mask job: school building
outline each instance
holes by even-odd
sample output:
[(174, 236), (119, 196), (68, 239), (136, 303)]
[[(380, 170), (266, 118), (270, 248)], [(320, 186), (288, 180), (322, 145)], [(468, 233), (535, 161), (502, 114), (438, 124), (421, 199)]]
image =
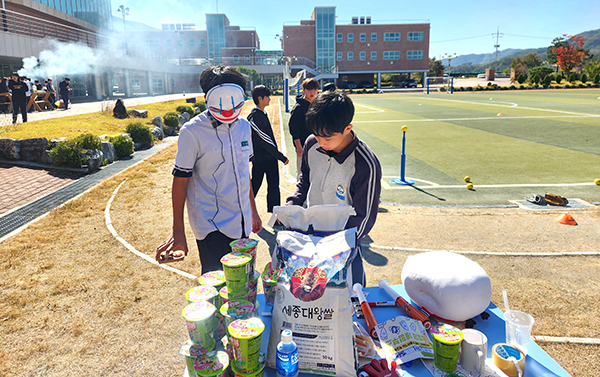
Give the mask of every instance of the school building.
[(382, 73), (400, 73), (410, 77), (413, 73), (420, 72), (426, 75), (429, 70), (429, 50), (430, 28), (429, 22), (378, 23), (367, 16), (358, 16), (336, 22), (336, 7), (315, 7), (310, 20), (303, 20), (298, 23), (286, 23), (283, 27), (282, 43), (284, 56), (290, 61), (292, 72), (304, 69), (312, 76), (322, 81), (335, 81), (338, 87), (363, 87), (369, 84), (380, 87)]

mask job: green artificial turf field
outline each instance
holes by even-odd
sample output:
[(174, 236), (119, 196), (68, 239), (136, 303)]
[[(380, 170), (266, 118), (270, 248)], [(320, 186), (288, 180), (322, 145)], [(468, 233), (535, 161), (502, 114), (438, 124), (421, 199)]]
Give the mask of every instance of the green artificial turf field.
[[(364, 94), (351, 96), (355, 105), (354, 128), (358, 136), (368, 144), (378, 157), (382, 166), (383, 176), (381, 201), (402, 204), (431, 205), (502, 205), (535, 193), (543, 194), (550, 192), (591, 202), (600, 202), (600, 187), (592, 182), (600, 176), (600, 89), (588, 90), (518, 91), (498, 91), (448, 94)], [(405, 177), (416, 180), (413, 186), (392, 185), (389, 180), (400, 177), (402, 138), (401, 128), (405, 125), (409, 128), (406, 133), (406, 162)], [(475, 189), (467, 190), (464, 176), (470, 176)], [(289, 115), (282, 111), (286, 134)], [(288, 151), (294, 151), (289, 136), (286, 143)]]

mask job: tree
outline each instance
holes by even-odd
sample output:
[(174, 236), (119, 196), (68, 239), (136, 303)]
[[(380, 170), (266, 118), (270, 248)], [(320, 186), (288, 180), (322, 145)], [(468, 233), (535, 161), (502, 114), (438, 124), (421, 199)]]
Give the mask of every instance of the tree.
[(243, 66), (239, 66), (235, 68), (235, 69), (242, 74), (247, 76), (247, 80), (250, 81), (255, 81), (259, 79), (260, 75), (257, 70), (256, 70), (252, 68), (248, 68)]
[(598, 74), (600, 74), (600, 59), (595, 59), (597, 60), (592, 60), (588, 61), (585, 65), (585, 70), (590, 78), (594, 77)]
[(561, 37), (558, 37), (553, 39), (552, 43), (547, 49), (547, 53), (548, 63), (551, 64), (557, 64), (557, 54), (552, 50), (559, 47), (564, 47), (568, 48), (569, 47), (569, 43), (568, 42), (565, 38)]
[(522, 74), (527, 74), (530, 69), (534, 67), (540, 66), (544, 65), (541, 59), (536, 53), (530, 53), (523, 57), (515, 57), (511, 62), (511, 68), (519, 74), (524, 73)]
[(435, 59), (437, 58), (434, 57), (429, 59), (429, 71), (428, 75), (431, 77), (438, 77), (442, 76), (445, 68), (444, 67), (441, 61)]
[(564, 46), (555, 47), (551, 51), (556, 54), (557, 65), (565, 72), (570, 73), (575, 68), (580, 66), (589, 54), (589, 50), (583, 49), (584, 39), (580, 36), (570, 36), (564, 35), (567, 39), (568, 47)]
[(541, 79), (546, 77), (548, 75), (553, 73), (553, 69), (549, 67), (543, 66), (535, 66), (529, 70), (529, 75), (532, 76), (537, 76)]

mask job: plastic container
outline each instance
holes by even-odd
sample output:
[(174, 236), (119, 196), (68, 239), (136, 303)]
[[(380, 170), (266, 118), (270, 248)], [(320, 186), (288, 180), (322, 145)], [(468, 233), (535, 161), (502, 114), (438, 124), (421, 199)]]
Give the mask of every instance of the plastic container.
[(220, 261), (222, 263), (229, 294), (239, 296), (246, 294), (246, 289), (250, 279), (250, 271), (251, 267), (250, 263), (252, 259), (250, 254), (233, 252), (222, 257)]
[(220, 271), (211, 271), (204, 274), (198, 278), (198, 284), (213, 287), (217, 290), (217, 292), (221, 290), (225, 285), (225, 272), (218, 270)]
[(242, 371), (237, 368), (236, 367), (234, 363), (231, 364), (231, 369), (233, 377), (263, 377), (264, 373), (265, 363), (263, 362), (264, 363), (259, 363), (259, 367), (255, 370), (247, 372), (248, 371)]
[(263, 287), (265, 301), (267, 305), (273, 305), (274, 303), (277, 282), (274, 276), (274, 272), (272, 270), (270, 261), (264, 268), (263, 272), (261, 276)]
[(185, 307), (182, 311), (182, 316), (186, 322), (187, 327), (190, 338), (194, 344), (199, 346), (208, 351), (213, 349), (216, 342), (213, 336), (213, 332), (216, 324), (215, 316), (216, 308), (212, 304), (207, 301), (199, 301)]
[(223, 317), (224, 321), (224, 324), (226, 328), (234, 321), (238, 319), (245, 319), (257, 316), (255, 310), (255, 305), (245, 300), (231, 300), (221, 306), (220, 313)]
[(218, 351), (214, 350), (206, 353), (200, 356), (195, 360), (194, 365), (194, 369), (197, 376), (202, 377), (226, 377), (227, 369), (229, 365), (229, 358), (227, 354), (222, 351)]
[(229, 325), (228, 330), (233, 348), (234, 359), (233, 363), (238, 370), (242, 372), (248, 372), (256, 370), (259, 366), (261, 336), (265, 328), (265, 324), (258, 318), (254, 317), (247, 319), (238, 319), (234, 321)]
[(281, 336), (281, 340), (277, 346), (276, 359), (276, 369), (277, 377), (296, 377), (298, 374), (298, 349), (293, 339), (291, 330), (287, 329), (282, 331)]
[(241, 295), (233, 295), (229, 293), (229, 288), (226, 286), (221, 289), (219, 293), (220, 299), (223, 305), (224, 304), (231, 300), (243, 300), (251, 302), (256, 304), (257, 292), (257, 285), (258, 281), (257, 280), (252, 288), (252, 283), (249, 283), (248, 291)]
[(248, 238), (244, 238), (236, 240), (230, 243), (230, 246), (233, 252), (237, 252), (246, 253), (251, 255), (252, 259), (250, 263), (251, 267), (251, 272), (255, 271), (256, 252), (256, 248), (259, 242), (259, 241), (254, 239)]
[(456, 370), (460, 349), (460, 345), (464, 337), (462, 331), (455, 327), (445, 324), (431, 326), (430, 330), (433, 340), (434, 358), (435, 364), (440, 371), (448, 372), (452, 372)]
[(202, 286), (197, 286), (189, 290), (188, 291), (185, 296), (189, 304), (196, 302), (203, 301), (208, 301), (216, 307), (220, 307), (221, 302), (221, 298), (218, 291), (214, 287), (210, 286), (204, 286), (200, 285)]

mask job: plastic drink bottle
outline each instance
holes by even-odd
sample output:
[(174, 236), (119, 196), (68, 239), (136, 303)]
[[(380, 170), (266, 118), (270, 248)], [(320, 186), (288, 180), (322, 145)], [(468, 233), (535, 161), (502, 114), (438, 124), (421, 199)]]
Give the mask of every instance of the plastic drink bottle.
[(277, 345), (276, 360), (276, 371), (277, 377), (294, 377), (298, 376), (298, 350), (297, 346), (293, 340), (291, 330), (286, 329), (281, 332), (281, 342)]

